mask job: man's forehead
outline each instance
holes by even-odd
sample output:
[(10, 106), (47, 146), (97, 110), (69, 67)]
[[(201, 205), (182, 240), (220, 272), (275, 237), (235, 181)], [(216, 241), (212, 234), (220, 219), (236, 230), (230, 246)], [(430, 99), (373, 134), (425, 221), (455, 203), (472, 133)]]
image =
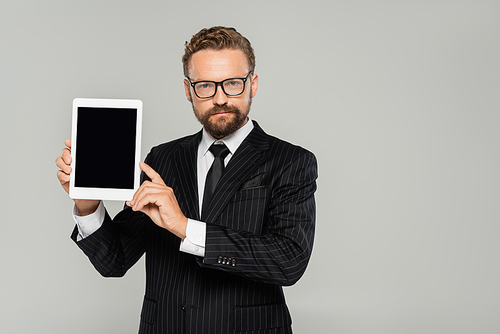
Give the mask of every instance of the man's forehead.
[(221, 80), (228, 77), (241, 76), (248, 74), (249, 69), (248, 61), (244, 53), (240, 50), (231, 49), (213, 50), (210, 49), (206, 50), (201, 50), (193, 54), (189, 63), (190, 78), (194, 80)]

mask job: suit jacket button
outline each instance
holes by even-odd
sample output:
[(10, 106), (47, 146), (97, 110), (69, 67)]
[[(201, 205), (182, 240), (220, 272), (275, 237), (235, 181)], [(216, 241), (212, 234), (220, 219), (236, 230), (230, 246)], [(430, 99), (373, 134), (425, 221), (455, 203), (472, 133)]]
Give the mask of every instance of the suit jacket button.
[(232, 261), (232, 266), (234, 267), (236, 264), (236, 259), (233, 258)]
[(227, 260), (227, 259), (225, 256), (222, 261), (222, 264), (226, 264)]
[(228, 258), (227, 263), (227, 265), (231, 264), (232, 259), (230, 258)]
[(186, 303), (183, 303), (182, 306), (182, 310), (185, 311), (186, 309)]
[(221, 264), (222, 262), (222, 256), (219, 256), (217, 260), (218, 264)]

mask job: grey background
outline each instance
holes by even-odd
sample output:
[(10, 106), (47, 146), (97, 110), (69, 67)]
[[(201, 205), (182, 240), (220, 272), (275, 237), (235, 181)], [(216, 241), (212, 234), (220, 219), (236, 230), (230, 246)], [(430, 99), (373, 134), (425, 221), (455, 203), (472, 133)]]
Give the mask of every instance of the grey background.
[[(194, 132), (200, 128), (183, 94), (181, 63), (184, 41), (203, 27), (221, 24), (233, 26), (250, 39), (256, 51), (260, 86), (250, 115), (268, 132), (314, 151), (319, 161), (317, 233), (313, 256), (304, 278), (286, 291), (296, 333), (496, 333), (500, 332), (499, 207), (499, 175), (500, 1), (187, 1), (105, 1), (19, 0), (0, 2), (0, 134), (1, 138), (0, 333), (133, 333), (137, 332), (144, 285), (143, 259), (122, 279), (102, 279), (69, 238), (72, 229), (71, 202), (57, 182), (54, 161), (71, 130), (71, 104), (74, 97), (136, 98), (144, 101), (143, 158), (152, 146)], [(122, 203), (107, 202), (110, 212), (118, 211)]]

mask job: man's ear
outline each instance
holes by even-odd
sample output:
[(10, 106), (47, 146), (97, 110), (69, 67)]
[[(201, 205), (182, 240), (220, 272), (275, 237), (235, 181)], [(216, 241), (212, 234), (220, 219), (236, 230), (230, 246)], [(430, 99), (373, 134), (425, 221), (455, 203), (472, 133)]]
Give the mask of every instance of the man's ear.
[(258, 87), (258, 76), (257, 74), (253, 74), (252, 78), (251, 91), (251, 98), (252, 98), (256, 95)]
[(189, 102), (192, 102), (192, 97), (190, 91), (190, 86), (187, 80), (188, 79), (184, 79), (184, 83), (185, 93), (186, 97)]

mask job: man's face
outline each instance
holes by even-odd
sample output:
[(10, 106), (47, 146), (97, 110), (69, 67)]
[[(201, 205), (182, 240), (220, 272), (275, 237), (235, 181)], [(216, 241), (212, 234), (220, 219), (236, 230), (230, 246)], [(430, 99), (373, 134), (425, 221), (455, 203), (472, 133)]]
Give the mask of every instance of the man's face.
[[(205, 99), (198, 98), (187, 80), (184, 80), (185, 91), (187, 99), (191, 102), (196, 117), (208, 132), (215, 138), (222, 138), (234, 132), (246, 123), (248, 114), (250, 110), (251, 100), (256, 94), (258, 83), (258, 76), (253, 74), (248, 77), (244, 91), (241, 95), (235, 96), (227, 96), (223, 91), (220, 86), (217, 86), (216, 95), (211, 98)], [(248, 62), (243, 52), (239, 50), (224, 49), (222, 50), (202, 50), (197, 52), (192, 55), (189, 65), (189, 78), (191, 82), (206, 81), (204, 80), (219, 82), (229, 78), (245, 78), (249, 72)]]

